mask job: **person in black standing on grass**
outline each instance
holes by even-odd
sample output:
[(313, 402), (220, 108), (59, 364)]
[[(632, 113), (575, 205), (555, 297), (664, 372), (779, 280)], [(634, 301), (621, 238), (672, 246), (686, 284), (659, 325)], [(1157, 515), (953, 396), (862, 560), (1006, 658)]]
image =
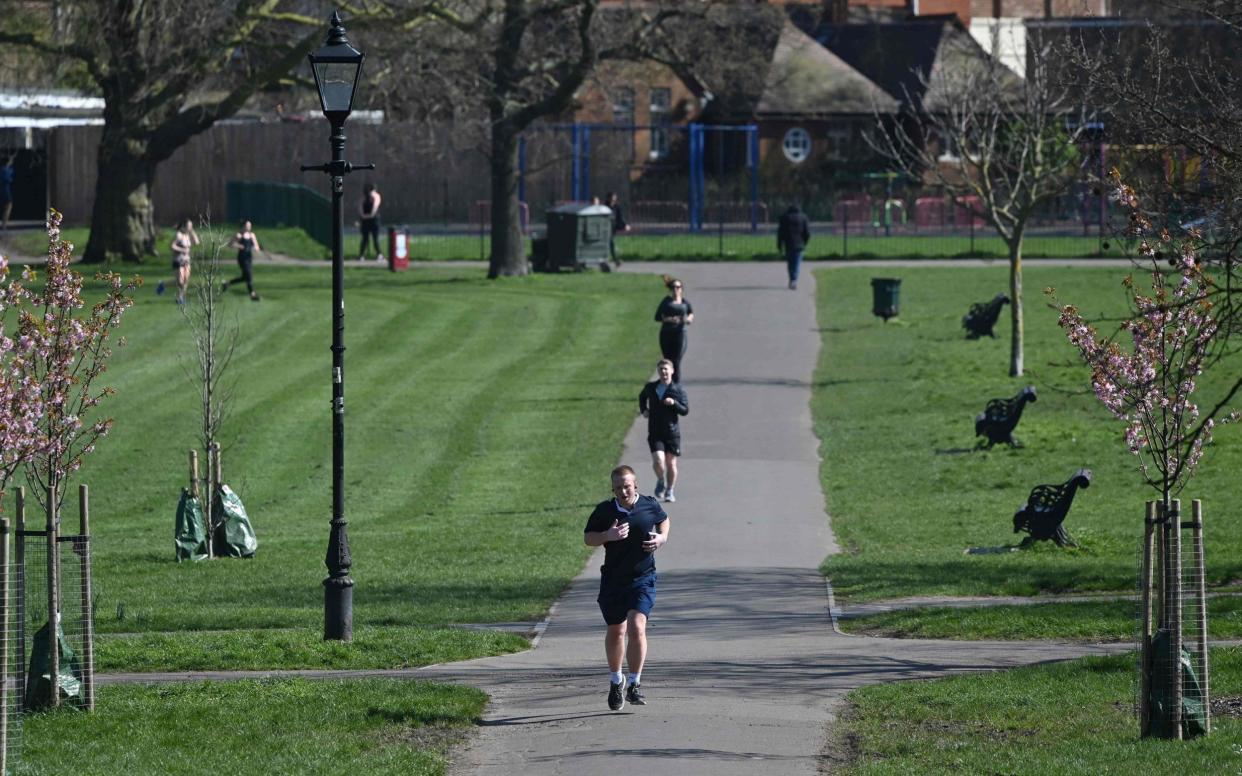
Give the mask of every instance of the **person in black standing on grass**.
[(237, 260), (241, 273), (239, 277), (227, 281), (223, 281), (221, 287), (222, 292), (226, 292), (231, 284), (241, 281), (245, 282), (251, 299), (257, 302), (260, 298), (254, 289), (252, 279), (252, 267), (254, 252), (262, 250), (256, 234), (252, 231), (252, 222), (247, 220), (242, 223), (241, 229), (233, 238), (231, 245), (238, 249)]
[(382, 200), (381, 196), (372, 183), (368, 182), (364, 184), (363, 197), (359, 206), (359, 227), (361, 235), (361, 242), (359, 252), (359, 261), (364, 261), (369, 237), (372, 241), (377, 261), (383, 262), (384, 258), (379, 243), (380, 219), (379, 213)]
[(659, 338), (662, 355), (672, 363), (674, 368), (673, 382), (682, 383), (681, 362), (687, 348), (687, 327), (693, 322), (694, 316), (692, 305), (684, 296), (684, 288), (681, 280), (664, 276), (665, 284), (670, 293), (661, 302), (655, 314), (655, 320), (662, 323)]
[(688, 397), (683, 387), (673, 381), (673, 363), (664, 358), (657, 363), (658, 380), (645, 384), (639, 396), (639, 413), (648, 419), (648, 441), (657, 482), (653, 496), (658, 499), (663, 495), (666, 502), (676, 502), (674, 489), (678, 476), (678, 459), (681, 454), (679, 418), (688, 414)]
[(630, 227), (625, 220), (618, 194), (609, 191), (604, 204), (612, 211), (613, 223), (612, 235), (610, 241), (610, 257), (615, 266), (620, 267), (622, 263), (618, 256), (616, 249), (616, 237), (619, 232), (629, 231)]
[(790, 290), (796, 289), (799, 272), (805, 248), (810, 239), (809, 220), (796, 203), (791, 205), (780, 218), (777, 235), (777, 248), (786, 258)]

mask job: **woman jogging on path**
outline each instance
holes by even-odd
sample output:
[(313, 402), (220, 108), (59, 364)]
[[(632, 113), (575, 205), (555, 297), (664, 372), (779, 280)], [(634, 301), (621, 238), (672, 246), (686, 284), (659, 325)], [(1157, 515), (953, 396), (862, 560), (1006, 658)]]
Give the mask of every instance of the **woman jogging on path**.
[(226, 292), (231, 284), (241, 281), (245, 282), (251, 299), (257, 302), (260, 298), (253, 288), (252, 275), (252, 267), (254, 252), (262, 250), (256, 234), (252, 230), (252, 222), (248, 220), (242, 223), (240, 232), (236, 233), (232, 241), (232, 246), (238, 249), (237, 260), (241, 273), (239, 277), (223, 282), (221, 288), (222, 292)]
[[(173, 240), (170, 244), (173, 254), (172, 264), (178, 291), (176, 300), (178, 304), (184, 304), (186, 291), (190, 278), (191, 247), (200, 244), (200, 240), (194, 229), (193, 220), (187, 219), (179, 224)], [(165, 290), (167, 284), (163, 281), (159, 281), (156, 290), (157, 295), (161, 295)]]
[(684, 298), (682, 280), (665, 276), (665, 284), (671, 293), (661, 301), (655, 315), (655, 320), (662, 323), (659, 338), (662, 355), (672, 363), (674, 368), (673, 382), (682, 383), (681, 362), (687, 347), (687, 334), (686, 329), (693, 321), (694, 317), (692, 305)]

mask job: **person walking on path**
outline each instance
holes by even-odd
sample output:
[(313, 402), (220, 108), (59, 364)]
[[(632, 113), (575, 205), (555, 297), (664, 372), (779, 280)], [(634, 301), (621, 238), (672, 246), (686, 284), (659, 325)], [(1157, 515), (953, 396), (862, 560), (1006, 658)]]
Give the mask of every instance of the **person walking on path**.
[(257, 302), (261, 297), (254, 291), (252, 276), (252, 268), (254, 253), (262, 250), (257, 236), (252, 229), (252, 222), (247, 220), (242, 222), (240, 231), (236, 233), (231, 244), (238, 250), (237, 260), (241, 273), (239, 277), (222, 282), (221, 291), (226, 292), (231, 284), (244, 280), (251, 299)]
[(682, 383), (681, 362), (687, 348), (687, 328), (693, 321), (694, 316), (692, 304), (684, 298), (684, 286), (681, 280), (665, 276), (664, 281), (670, 293), (661, 302), (655, 314), (655, 320), (662, 323), (659, 338), (662, 355), (673, 364), (673, 382)]
[(791, 205), (780, 218), (777, 234), (777, 251), (783, 253), (787, 263), (788, 281), (790, 290), (796, 289), (800, 267), (805, 249), (810, 239), (809, 220), (796, 203)]
[(629, 231), (630, 227), (624, 217), (618, 194), (614, 192), (609, 192), (604, 203), (612, 212), (613, 224), (612, 234), (610, 240), (610, 257), (615, 266), (620, 267), (622, 263), (618, 256), (616, 249), (616, 237), (619, 232)]
[(15, 178), (15, 171), (14, 162), (16, 155), (11, 153), (2, 167), (0, 165), (0, 230), (7, 230), (13, 202), (12, 188)]
[(364, 194), (359, 206), (359, 227), (361, 235), (361, 242), (359, 252), (359, 261), (364, 261), (369, 237), (373, 244), (377, 261), (383, 262), (384, 258), (379, 243), (379, 231), (380, 227), (379, 214), (382, 198), (380, 194), (372, 183), (368, 182), (364, 185)]
[[(656, 570), (654, 553), (668, 541), (670, 520), (654, 497), (639, 495), (636, 474), (631, 467), (622, 464), (611, 471), (611, 482), (614, 498), (602, 502), (595, 507), (585, 527), (584, 540), (589, 547), (605, 546), (605, 560), (601, 570), (600, 591), (597, 600), (607, 626), (605, 644), (610, 686), (607, 699), (610, 710), (620, 711), (627, 701), (635, 706), (647, 704), (641, 689), (641, 674), (647, 654), (646, 624), (656, 598)], [(628, 680), (622, 673), (623, 657), (629, 668)]]
[(657, 480), (654, 496), (657, 500), (663, 495), (666, 502), (675, 502), (674, 487), (678, 477), (678, 459), (681, 454), (679, 418), (688, 414), (688, 398), (684, 388), (673, 380), (673, 363), (666, 358), (657, 363), (658, 380), (646, 383), (639, 396), (639, 410), (641, 415), (648, 419), (648, 443)]
[[(178, 226), (170, 246), (173, 252), (172, 267), (175, 273), (175, 280), (177, 287), (177, 295), (176, 300), (178, 304), (184, 304), (186, 291), (190, 279), (191, 269), (191, 251), (192, 247), (200, 244), (200, 240), (194, 229), (193, 220), (187, 219)], [(156, 287), (156, 295), (162, 295), (166, 288), (166, 282), (161, 280)]]

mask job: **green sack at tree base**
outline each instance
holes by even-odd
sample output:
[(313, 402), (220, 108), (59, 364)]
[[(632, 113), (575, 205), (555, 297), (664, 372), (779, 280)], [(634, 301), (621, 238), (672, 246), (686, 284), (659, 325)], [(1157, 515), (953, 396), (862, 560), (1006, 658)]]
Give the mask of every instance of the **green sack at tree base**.
[[(1182, 648), (1180, 656), (1182, 684), (1181, 723), (1183, 740), (1206, 734), (1206, 718), (1203, 689), (1195, 670), (1191, 654)], [(1150, 728), (1153, 735), (1163, 738), (1172, 738), (1171, 691), (1167, 677), (1154, 671), (1148, 700), (1150, 715)], [(1172, 641), (1168, 629), (1158, 629), (1152, 640), (1152, 666), (1169, 665), (1172, 659)]]
[(200, 500), (190, 494), (188, 490), (183, 488), (176, 514), (174, 541), (177, 561), (190, 560), (199, 561), (207, 559), (206, 532), (202, 506)]
[[(34, 635), (26, 687), (25, 708), (31, 710), (51, 707), (51, 688), (49, 624), (45, 623)], [(60, 700), (81, 697), (81, 672), (74, 653), (67, 642), (58, 621), (56, 630), (59, 649), (58, 684)]]
[(212, 508), (212, 523), (215, 527), (213, 551), (217, 556), (244, 557), (253, 557), (257, 549), (257, 540), (246, 511), (239, 497), (225, 484), (218, 486), (218, 493)]

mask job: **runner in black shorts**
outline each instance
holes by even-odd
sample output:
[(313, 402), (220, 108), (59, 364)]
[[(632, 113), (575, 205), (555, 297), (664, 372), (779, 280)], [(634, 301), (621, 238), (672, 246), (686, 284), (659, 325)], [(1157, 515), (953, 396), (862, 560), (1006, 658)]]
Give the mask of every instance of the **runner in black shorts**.
[[(641, 673), (646, 657), (646, 622), (654, 604), (656, 593), (656, 571), (653, 553), (667, 542), (671, 522), (655, 498), (638, 495), (636, 476), (631, 467), (622, 465), (610, 472), (614, 498), (598, 504), (590, 516), (584, 532), (585, 543), (591, 547), (605, 546), (605, 554), (598, 602), (607, 626), (605, 645), (610, 674), (609, 707), (615, 711), (622, 709), (626, 702), (636, 705), (646, 705), (640, 687)], [(629, 668), (628, 683), (622, 672), (623, 657)]]
[(688, 415), (688, 398), (684, 388), (672, 380), (675, 366), (671, 360), (663, 359), (656, 365), (659, 379), (645, 385), (639, 397), (639, 409), (641, 414), (648, 419), (648, 442), (657, 483), (654, 494), (657, 499), (663, 494), (665, 502), (675, 502), (674, 486), (678, 477), (678, 459), (681, 455), (681, 443), (679, 417)]

